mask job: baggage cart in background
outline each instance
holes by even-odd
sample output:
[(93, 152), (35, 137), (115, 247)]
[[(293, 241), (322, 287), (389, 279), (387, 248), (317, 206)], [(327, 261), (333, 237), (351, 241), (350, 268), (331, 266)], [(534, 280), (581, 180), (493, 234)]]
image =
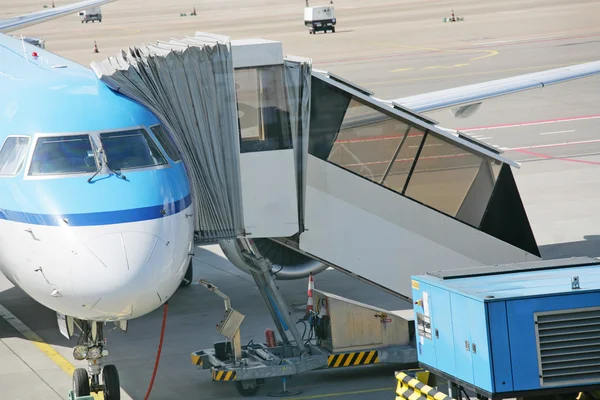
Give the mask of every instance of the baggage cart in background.
[(309, 34), (314, 34), (319, 31), (327, 32), (328, 31), (335, 32), (336, 19), (335, 17), (334, 6), (319, 6), (315, 7), (306, 7), (304, 11), (304, 18), (305, 26), (309, 27)]

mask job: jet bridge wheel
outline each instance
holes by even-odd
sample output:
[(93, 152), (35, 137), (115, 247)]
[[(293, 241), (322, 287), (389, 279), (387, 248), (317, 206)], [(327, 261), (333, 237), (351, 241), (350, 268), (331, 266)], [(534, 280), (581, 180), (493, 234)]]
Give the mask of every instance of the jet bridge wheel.
[(120, 400), (120, 382), (118, 372), (115, 366), (111, 364), (103, 366), (103, 370), (104, 394), (104, 400)]
[(239, 394), (245, 397), (250, 397), (254, 396), (259, 392), (260, 386), (256, 380), (247, 380), (243, 381), (235, 381), (235, 387)]
[(73, 382), (73, 390), (75, 397), (90, 396), (90, 383), (88, 373), (86, 369), (82, 368), (78, 368), (74, 371), (72, 380)]

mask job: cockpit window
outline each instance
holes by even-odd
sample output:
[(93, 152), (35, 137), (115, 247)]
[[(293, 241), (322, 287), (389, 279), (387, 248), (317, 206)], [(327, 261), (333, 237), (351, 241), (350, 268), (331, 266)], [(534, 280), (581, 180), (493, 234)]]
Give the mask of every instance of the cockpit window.
[(80, 173), (94, 173), (98, 168), (89, 135), (69, 135), (64, 136), (40, 137), (37, 141), (29, 170), (29, 175), (56, 175)]
[(165, 151), (170, 159), (175, 162), (181, 161), (181, 157), (177, 148), (175, 144), (162, 125), (151, 126), (150, 128)]
[(167, 164), (166, 160), (146, 131), (142, 129), (138, 129), (129, 131), (104, 133), (100, 134), (100, 138), (109, 167), (116, 170), (124, 169), (150, 167)]
[(17, 175), (23, 166), (26, 159), (29, 140), (29, 137), (8, 137), (5, 141), (0, 150), (0, 176), (13, 176)]

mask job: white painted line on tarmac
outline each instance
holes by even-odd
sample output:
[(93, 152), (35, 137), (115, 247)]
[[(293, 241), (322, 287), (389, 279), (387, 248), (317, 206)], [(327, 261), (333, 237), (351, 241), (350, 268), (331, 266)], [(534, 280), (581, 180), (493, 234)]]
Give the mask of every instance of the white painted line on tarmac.
[(543, 148), (549, 148), (566, 146), (571, 145), (589, 144), (594, 143), (600, 143), (600, 139), (595, 139), (591, 140), (578, 141), (570, 142), (566, 142), (547, 144), (536, 145), (520, 147), (513, 148), (505, 147), (501, 147), (500, 150), (505, 151), (515, 151), (532, 149)]
[(457, 130), (463, 133), (495, 129), (501, 129), (519, 127), (547, 124), (576, 121), (596, 119), (600, 118), (600, 114), (595, 115), (583, 116), (574, 117), (562, 118), (550, 120), (534, 121), (511, 124), (505, 124), (488, 126), (484, 126), (468, 128), (458, 128)]
[[(503, 40), (502, 41), (484, 42), (480, 42), (468, 44), (471, 46), (488, 45), (496, 44), (505, 43), (515, 42), (517, 40)], [(519, 40), (524, 40), (522, 39), (521, 39)]]
[(568, 133), (575, 132), (575, 130), (564, 130), (562, 131), (545, 132), (539, 134), (541, 135), (548, 135), (564, 133)]

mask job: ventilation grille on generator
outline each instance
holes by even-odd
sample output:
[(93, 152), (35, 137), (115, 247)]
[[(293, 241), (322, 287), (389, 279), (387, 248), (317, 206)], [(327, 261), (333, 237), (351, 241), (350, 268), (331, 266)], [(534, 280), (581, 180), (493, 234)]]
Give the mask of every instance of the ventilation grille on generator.
[(540, 371), (540, 385), (544, 387), (577, 383), (598, 382), (600, 378), (600, 307), (548, 312), (535, 313), (538, 354), (538, 359)]

